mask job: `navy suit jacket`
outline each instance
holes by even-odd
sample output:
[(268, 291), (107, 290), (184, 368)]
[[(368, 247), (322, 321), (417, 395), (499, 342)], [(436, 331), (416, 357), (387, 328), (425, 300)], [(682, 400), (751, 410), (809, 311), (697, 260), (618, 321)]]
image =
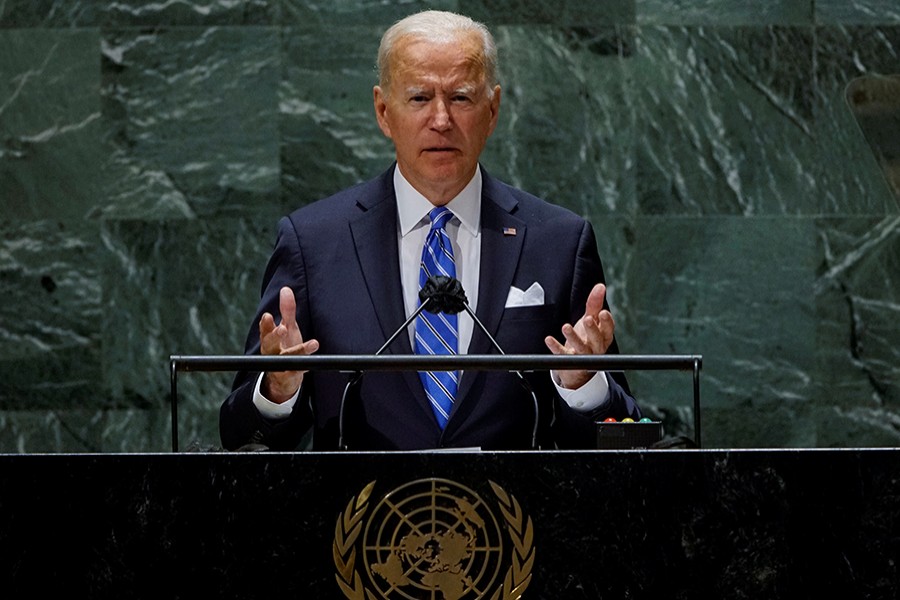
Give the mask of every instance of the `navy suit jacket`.
[[(246, 353), (259, 354), (258, 323), (263, 311), (278, 316), (280, 287), (291, 286), (297, 298), (297, 320), (304, 339), (318, 339), (321, 354), (373, 354), (406, 319), (400, 278), (397, 213), (392, 167), (376, 178), (295, 211), (280, 221), (276, 245), (265, 272), (260, 303), (246, 342)], [(560, 337), (563, 323), (575, 323), (583, 314), (589, 290), (604, 279), (592, 226), (579, 216), (491, 178), (483, 169), (480, 284), (476, 314), (507, 354), (547, 354), (545, 335)], [(535, 415), (532, 398), (513, 375), (500, 371), (463, 372), (458, 393), (445, 430), (440, 430), (416, 372), (368, 372), (362, 379), (358, 397), (351, 398), (346, 409), (344, 439), (351, 449), (418, 449), (448, 447), (480, 447), (486, 449), (529, 449)], [(258, 373), (238, 372), (231, 392), (220, 411), (220, 432), (224, 447), (232, 450), (249, 443), (260, 443), (274, 450), (294, 450), (312, 427), (314, 449), (337, 449), (339, 407), (348, 376), (334, 371), (308, 372), (290, 417), (274, 421), (261, 416), (251, 401)], [(589, 416), (575, 411), (559, 398), (547, 372), (526, 374), (539, 399), (540, 447), (595, 448), (595, 420), (641, 416), (622, 374), (607, 375), (610, 383), (609, 402)], [(546, 293), (544, 306), (504, 308), (511, 285), (525, 290), (538, 281)], [(494, 354), (490, 341), (476, 326), (468, 349), (469, 354)], [(387, 353), (413, 354), (408, 334), (396, 338)]]

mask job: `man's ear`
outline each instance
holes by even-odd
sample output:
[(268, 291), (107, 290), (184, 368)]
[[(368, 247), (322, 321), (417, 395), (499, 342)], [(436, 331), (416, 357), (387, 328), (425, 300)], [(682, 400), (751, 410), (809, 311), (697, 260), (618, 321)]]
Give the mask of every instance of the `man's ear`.
[(373, 100), (376, 119), (379, 127), (386, 137), (392, 139), (390, 128), (386, 114), (388, 109), (386, 94), (382, 88), (376, 85), (373, 89)]
[(490, 100), (491, 118), (490, 128), (488, 135), (491, 136), (498, 122), (499, 116), (499, 111), (501, 95), (501, 86), (495, 86), (493, 95)]

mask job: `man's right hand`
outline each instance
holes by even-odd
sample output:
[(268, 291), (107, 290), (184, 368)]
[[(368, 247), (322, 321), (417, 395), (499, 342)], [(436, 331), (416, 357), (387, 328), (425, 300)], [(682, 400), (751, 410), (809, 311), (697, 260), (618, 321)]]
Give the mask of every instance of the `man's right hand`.
[[(319, 342), (315, 339), (304, 342), (296, 320), (296, 302), (293, 291), (288, 286), (280, 289), (279, 308), (282, 318), (280, 324), (276, 326), (274, 316), (267, 312), (263, 314), (259, 324), (261, 355), (308, 355), (318, 351)], [(263, 395), (272, 402), (280, 404), (290, 399), (297, 391), (302, 383), (304, 371), (286, 371), (284, 372), (268, 372), (264, 375), (261, 391)]]

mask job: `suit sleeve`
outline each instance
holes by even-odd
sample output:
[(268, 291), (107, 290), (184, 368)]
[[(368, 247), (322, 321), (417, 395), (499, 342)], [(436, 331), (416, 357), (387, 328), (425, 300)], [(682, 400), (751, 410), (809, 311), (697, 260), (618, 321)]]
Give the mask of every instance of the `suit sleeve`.
[[(302, 393), (289, 417), (275, 420), (263, 417), (252, 402), (254, 387), (260, 373), (243, 371), (236, 374), (230, 394), (221, 407), (219, 423), (221, 441), (226, 450), (235, 450), (247, 444), (261, 444), (273, 450), (294, 450), (313, 423), (309, 400), (314, 384), (313, 377), (308, 373), (304, 380)], [(279, 295), (281, 287), (288, 286), (293, 290), (297, 301), (297, 321), (305, 340), (315, 336), (310, 326), (308, 289), (302, 251), (299, 236), (291, 220), (286, 216), (279, 221), (276, 245), (266, 268), (263, 280), (260, 299), (255, 318), (250, 327), (245, 346), (245, 355), (259, 355), (260, 349), (258, 324), (264, 312), (271, 312), (279, 322)]]
[[(554, 392), (554, 412), (552, 425), (556, 446), (563, 448), (596, 448), (596, 430), (595, 423), (609, 417), (619, 420), (627, 417), (637, 420), (642, 416), (640, 410), (630, 391), (625, 375), (620, 372), (606, 374), (609, 384), (607, 401), (603, 403), (595, 410), (587, 414), (576, 411), (571, 407)], [(578, 246), (574, 262), (573, 282), (571, 294), (569, 323), (574, 323), (583, 316), (587, 299), (592, 288), (598, 283), (606, 283), (593, 229), (590, 223), (585, 220), (580, 234)], [(612, 354), (620, 353), (615, 337), (607, 353)], [(609, 309), (608, 301), (604, 300), (604, 308)]]

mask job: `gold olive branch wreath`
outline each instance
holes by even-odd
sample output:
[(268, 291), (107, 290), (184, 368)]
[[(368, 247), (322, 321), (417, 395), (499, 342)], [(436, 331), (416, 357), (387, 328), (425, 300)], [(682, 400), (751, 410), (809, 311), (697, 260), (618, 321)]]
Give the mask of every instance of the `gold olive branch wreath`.
[(346, 597), (351, 600), (364, 600), (364, 589), (360, 576), (355, 570), (356, 549), (355, 543), (362, 529), (362, 519), (368, 507), (368, 502), (375, 480), (366, 485), (356, 498), (351, 498), (342, 515), (338, 516), (335, 528), (335, 536), (333, 544), (333, 554), (335, 565), (337, 570), (336, 577), (338, 583)]
[(494, 595), (492, 600), (519, 600), (531, 582), (531, 572), (534, 564), (535, 552), (533, 545), (534, 530), (532, 521), (530, 517), (525, 518), (519, 504), (515, 498), (504, 491), (499, 485), (489, 480), (490, 485), (500, 501), (500, 508), (508, 527), (508, 531), (513, 544), (512, 565), (506, 574), (503, 586)]
[[(513, 543), (512, 564), (505, 576), (503, 585), (496, 591), (490, 600), (519, 600), (529, 585), (535, 557), (533, 524), (531, 518), (525, 516), (517, 500), (493, 481), (489, 482), (500, 503), (500, 508), (508, 527), (508, 532)], [(355, 543), (362, 530), (362, 520), (368, 507), (370, 496), (376, 482), (372, 481), (363, 488), (359, 495), (351, 499), (343, 512), (337, 517), (333, 547), (333, 554), (336, 570), (336, 580), (344, 594), (350, 600), (375, 600), (374, 594), (363, 586), (361, 578), (355, 568), (356, 556)]]

